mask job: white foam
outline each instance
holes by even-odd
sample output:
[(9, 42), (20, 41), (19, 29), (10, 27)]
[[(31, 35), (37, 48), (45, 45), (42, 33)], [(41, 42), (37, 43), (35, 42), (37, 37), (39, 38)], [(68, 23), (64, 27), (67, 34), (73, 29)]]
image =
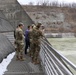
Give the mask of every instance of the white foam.
[(7, 72), (7, 67), (11, 61), (12, 57), (13, 58), (15, 54), (15, 52), (13, 53), (8, 55), (6, 59), (3, 59), (2, 63), (0, 63), (0, 75), (3, 75), (6, 70)]

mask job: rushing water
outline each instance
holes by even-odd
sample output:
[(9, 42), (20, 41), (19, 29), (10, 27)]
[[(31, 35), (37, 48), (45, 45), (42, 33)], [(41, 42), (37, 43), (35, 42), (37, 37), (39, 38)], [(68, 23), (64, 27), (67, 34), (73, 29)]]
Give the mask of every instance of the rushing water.
[(76, 38), (51, 38), (47, 40), (49, 40), (49, 41), (55, 49), (66, 57), (76, 65)]
[[(48, 40), (51, 44), (58, 52), (62, 54), (67, 58), (73, 63), (76, 65), (76, 38), (48, 38)], [(74, 74), (75, 75), (76, 75), (76, 71), (69, 66), (69, 67)]]

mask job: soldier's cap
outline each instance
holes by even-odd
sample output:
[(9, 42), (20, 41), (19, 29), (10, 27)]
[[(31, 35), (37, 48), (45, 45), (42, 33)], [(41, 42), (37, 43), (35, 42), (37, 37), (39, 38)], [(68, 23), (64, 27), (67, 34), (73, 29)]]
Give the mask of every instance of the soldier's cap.
[(36, 27), (38, 27), (42, 25), (41, 23), (37, 23)]
[(35, 24), (32, 24), (33, 27)]
[(39, 26), (43, 25), (41, 23), (37, 23), (36, 27), (39, 28), (41, 27)]
[(43, 24), (40, 23), (36, 24), (41, 26)]
[(23, 26), (25, 25), (21, 22), (20, 21), (19, 26)]
[(45, 25), (40, 25), (43, 26)]

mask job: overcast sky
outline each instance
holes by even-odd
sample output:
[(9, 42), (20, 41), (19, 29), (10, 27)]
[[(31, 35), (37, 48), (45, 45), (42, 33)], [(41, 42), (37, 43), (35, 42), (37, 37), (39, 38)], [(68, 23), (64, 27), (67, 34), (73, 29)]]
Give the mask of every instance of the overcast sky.
[(72, 3), (72, 2), (76, 3), (76, 0), (19, 0), (17, 1), (21, 4), (29, 4), (29, 2), (33, 2), (35, 4), (38, 2), (48, 1), (50, 2), (54, 1), (53, 2), (55, 1), (67, 3)]

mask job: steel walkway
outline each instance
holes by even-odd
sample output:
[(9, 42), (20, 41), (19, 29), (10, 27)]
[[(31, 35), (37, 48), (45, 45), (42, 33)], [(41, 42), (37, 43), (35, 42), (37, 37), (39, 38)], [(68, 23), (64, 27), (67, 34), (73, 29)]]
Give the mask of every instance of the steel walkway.
[[(55, 50), (52, 46), (48, 41), (46, 38), (43, 38), (41, 41), (41, 48), (40, 52), (41, 64), (37, 65), (35, 65), (31, 62), (31, 58), (27, 55), (24, 55), (25, 59), (26, 57), (25, 61), (16, 61), (16, 56), (14, 56), (14, 57), (10, 63), (7, 68), (7, 71), (3, 74), (6, 75), (75, 75), (76, 73), (76, 65), (74, 64), (61, 54)], [(14, 34), (12, 33), (7, 33), (5, 34), (12, 44), (13, 46), (13, 43), (14, 39), (12, 35)]]
[(7, 68), (7, 71), (3, 74), (6, 75), (44, 75), (44, 73), (42, 69), (40, 64), (36, 65), (35, 65), (31, 62), (31, 58), (27, 55), (24, 55), (25, 59), (25, 61), (19, 61), (18, 59), (18, 61), (14, 58), (16, 58), (14, 55), (14, 57), (10, 63)]
[[(6, 75), (44, 75), (44, 73), (42, 69), (42, 66), (40, 64), (36, 65), (34, 65), (31, 61), (31, 57), (28, 56), (30, 55), (24, 55), (25, 61), (18, 61), (16, 60), (16, 56), (14, 56), (12, 60), (9, 65), (8, 64), (7, 71), (3, 74)], [(8, 32), (10, 33), (3, 33), (10, 41), (12, 44), (13, 46), (14, 42), (13, 32)]]

